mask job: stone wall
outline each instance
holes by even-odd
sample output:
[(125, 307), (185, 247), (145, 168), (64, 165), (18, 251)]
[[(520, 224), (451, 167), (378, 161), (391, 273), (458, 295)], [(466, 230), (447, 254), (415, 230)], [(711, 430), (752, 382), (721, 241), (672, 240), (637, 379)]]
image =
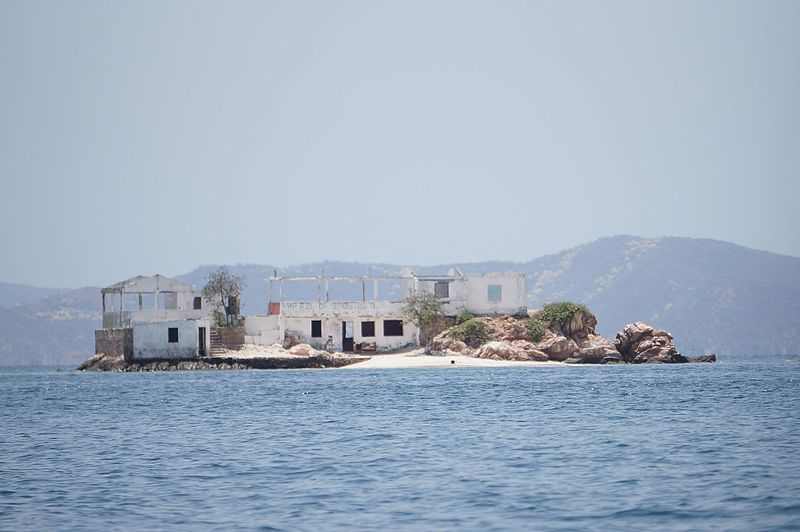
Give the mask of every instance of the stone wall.
[(95, 331), (95, 354), (103, 353), (108, 356), (122, 356), (127, 361), (132, 360), (133, 354), (133, 330), (130, 328), (117, 328), (113, 329), (100, 329)]
[(211, 331), (211, 347), (214, 348), (221, 347), (230, 350), (240, 350), (243, 346), (245, 338), (245, 327), (213, 327)]

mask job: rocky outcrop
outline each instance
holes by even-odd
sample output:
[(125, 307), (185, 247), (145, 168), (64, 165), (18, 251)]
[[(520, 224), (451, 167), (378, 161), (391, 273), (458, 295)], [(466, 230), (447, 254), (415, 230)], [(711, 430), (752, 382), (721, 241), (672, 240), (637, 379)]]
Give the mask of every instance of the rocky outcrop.
[(500, 360), (523, 361), (547, 361), (548, 357), (545, 353), (535, 348), (533, 343), (523, 340), (515, 340), (510, 342), (502, 341), (492, 341), (485, 344), (476, 351), (474, 356), (477, 358)]
[[(646, 363), (684, 363), (690, 361), (678, 352), (673, 343), (673, 337), (667, 331), (656, 329), (646, 323), (638, 322), (626, 326), (612, 342), (596, 333), (597, 319), (592, 315), (579, 310), (563, 323), (547, 323), (537, 342), (531, 341), (527, 318), (507, 316), (475, 318), (483, 323), (491, 334), (491, 341), (474, 348), (453, 337), (453, 329), (446, 330), (437, 335), (425, 349), (428, 354), (440, 356), (460, 355), (501, 360), (513, 360), (554, 361), (577, 364)], [(704, 361), (714, 361), (715, 357), (702, 357)]]
[(666, 331), (654, 328), (646, 323), (637, 322), (628, 325), (618, 333), (614, 342), (616, 348), (622, 357), (623, 361), (630, 363), (685, 363), (689, 360), (679, 353), (673, 343), (673, 336)]
[(555, 334), (551, 331), (547, 331), (542, 340), (535, 344), (537, 348), (547, 354), (549, 360), (562, 361), (572, 358), (578, 353), (579, 348), (576, 342), (570, 338)]
[(368, 360), (372, 357), (337, 353), (318, 352), (307, 356), (265, 357), (242, 358), (226, 356), (181, 360), (158, 360), (131, 362), (126, 362), (122, 356), (108, 356), (102, 353), (94, 356), (82, 364), (77, 370), (84, 371), (133, 372), (166, 371), (217, 370), (278, 369), (336, 368)]
[(426, 353), (435, 356), (450, 356), (459, 355), (472, 356), (474, 351), (463, 342), (452, 337), (447, 334), (448, 331), (444, 331), (433, 338), (426, 348)]
[(689, 358), (689, 362), (698, 363), (711, 363), (716, 362), (716, 354), (710, 354), (708, 355), (703, 355), (693, 358)]

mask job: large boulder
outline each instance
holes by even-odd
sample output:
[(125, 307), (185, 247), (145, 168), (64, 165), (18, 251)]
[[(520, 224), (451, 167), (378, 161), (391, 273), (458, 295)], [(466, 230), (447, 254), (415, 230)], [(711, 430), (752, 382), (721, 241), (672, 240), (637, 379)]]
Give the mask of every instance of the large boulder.
[(591, 314), (585, 314), (579, 311), (574, 313), (571, 319), (560, 327), (562, 334), (575, 340), (582, 339), (595, 334), (595, 328), (597, 324), (596, 318)]
[(546, 335), (541, 341), (537, 343), (535, 347), (546, 354), (549, 360), (563, 361), (573, 357), (578, 353), (580, 349), (575, 341), (564, 336), (552, 335)]
[(580, 351), (571, 358), (576, 359), (581, 363), (603, 363), (603, 359), (610, 359), (606, 363), (615, 358), (621, 358), (618, 351), (613, 344), (603, 337), (595, 334), (589, 334), (578, 346)]
[(448, 335), (449, 329), (435, 336), (426, 347), (425, 352), (430, 355), (437, 356), (449, 356), (458, 355), (473, 356), (473, 350), (462, 341), (455, 339)]
[(642, 322), (636, 322), (625, 326), (616, 336), (614, 343), (617, 350), (626, 362), (631, 362), (636, 355), (636, 349), (634, 345), (641, 341), (644, 337), (652, 335), (654, 328), (647, 324)]
[(666, 331), (654, 328), (646, 323), (639, 322), (626, 325), (624, 329), (617, 334), (614, 345), (624, 361), (632, 363), (685, 363), (689, 360), (680, 354), (674, 346), (672, 335)]
[(479, 348), (474, 357), (481, 358), (499, 360), (526, 361), (545, 361), (549, 358), (542, 352), (537, 350), (532, 343), (524, 340), (517, 340), (510, 343), (502, 341), (494, 341), (488, 342)]

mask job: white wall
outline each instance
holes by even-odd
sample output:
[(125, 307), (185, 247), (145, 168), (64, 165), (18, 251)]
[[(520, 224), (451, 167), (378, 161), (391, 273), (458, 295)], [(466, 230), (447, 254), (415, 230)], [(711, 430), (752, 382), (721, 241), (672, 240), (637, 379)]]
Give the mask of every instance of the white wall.
[[(201, 326), (206, 328), (206, 348), (210, 349), (209, 338), (211, 324), (210, 320), (176, 320), (153, 323), (139, 324), (133, 326), (133, 359), (179, 359), (194, 358), (199, 356), (199, 347), (198, 330)], [(169, 328), (178, 328), (178, 343), (170, 343), (168, 332)]]
[(166, 321), (211, 319), (211, 307), (206, 307), (200, 310), (130, 310), (111, 312), (107, 312), (103, 314), (103, 327), (107, 328), (126, 327), (138, 324), (156, 323)]
[(304, 302), (290, 301), (281, 303), (281, 315), (285, 317), (340, 316), (357, 316), (372, 317), (388, 315), (402, 316), (404, 302), (379, 301), (358, 301), (354, 302), (332, 301), (328, 302), (308, 301)]
[(269, 316), (253, 316), (245, 317), (244, 323), (245, 331), (245, 343), (249, 344), (264, 345), (272, 345), (276, 343), (282, 343), (283, 337), (281, 333), (281, 329), (279, 316), (275, 315)]
[[(527, 310), (527, 285), (525, 273), (487, 273), (485, 274), (467, 274), (463, 276), (441, 277), (441, 281), (449, 280), (449, 297), (441, 299), (445, 315), (456, 315), (464, 311), (479, 315), (502, 314), (525, 314)], [(488, 301), (488, 285), (501, 285), (501, 300), (496, 302)], [(426, 293), (434, 293), (435, 280), (420, 280), (418, 284), (418, 291)]]
[[(466, 284), (466, 299), (465, 306), (466, 310), (474, 314), (482, 315), (489, 314), (515, 314), (522, 315), (527, 313), (527, 285), (525, 273), (488, 273), (486, 274), (470, 274), (465, 276)], [(501, 300), (496, 302), (489, 301), (488, 294), (488, 285), (501, 285)]]
[[(285, 334), (297, 337), (300, 342), (309, 344), (319, 349), (324, 348), (328, 335), (333, 336), (335, 350), (342, 350), (342, 322), (353, 321), (354, 343), (375, 342), (379, 350), (389, 350), (417, 344), (418, 338), (418, 329), (411, 323), (404, 321), (403, 326), (403, 336), (384, 336), (383, 319), (398, 319), (402, 320), (402, 316), (390, 316), (384, 315), (380, 317), (351, 315), (339, 315), (335, 316), (314, 316), (302, 318), (284, 318)], [(375, 336), (371, 337), (362, 336), (361, 323), (364, 321), (375, 321)], [(322, 337), (311, 338), (311, 320), (320, 320), (322, 324)]]

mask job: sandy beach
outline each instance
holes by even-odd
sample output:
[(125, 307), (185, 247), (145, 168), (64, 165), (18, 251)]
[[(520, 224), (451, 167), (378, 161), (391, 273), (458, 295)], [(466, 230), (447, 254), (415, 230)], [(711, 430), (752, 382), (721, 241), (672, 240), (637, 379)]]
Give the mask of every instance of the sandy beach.
[(344, 367), (350, 369), (416, 368), (421, 367), (498, 367), (521, 366), (562, 366), (557, 362), (509, 361), (481, 359), (464, 356), (430, 356), (424, 354), (424, 349), (417, 349), (407, 352), (375, 355), (369, 360)]
[[(475, 358), (461, 355), (447, 356), (434, 356), (426, 355), (423, 347), (404, 351), (384, 354), (372, 354), (370, 359), (345, 366), (343, 368), (364, 369), (379, 369), (433, 367), (498, 367), (521, 366), (563, 366), (560, 362), (511, 361)], [(266, 346), (247, 345), (239, 351), (227, 351), (223, 354), (215, 355), (215, 358), (222, 357), (241, 360), (277, 358), (284, 359), (303, 359), (307, 356), (293, 354), (279, 346)], [(348, 354), (336, 352), (332, 356), (348, 357)], [(317, 354), (322, 351), (312, 350)]]

